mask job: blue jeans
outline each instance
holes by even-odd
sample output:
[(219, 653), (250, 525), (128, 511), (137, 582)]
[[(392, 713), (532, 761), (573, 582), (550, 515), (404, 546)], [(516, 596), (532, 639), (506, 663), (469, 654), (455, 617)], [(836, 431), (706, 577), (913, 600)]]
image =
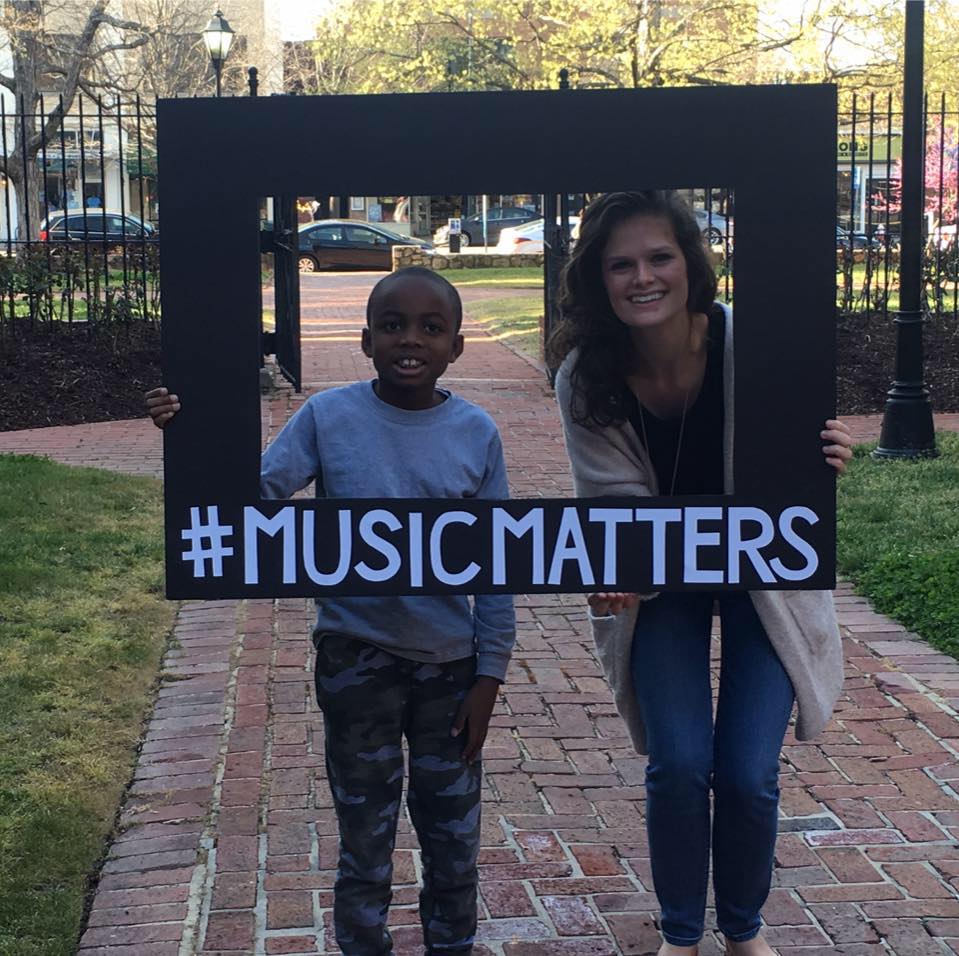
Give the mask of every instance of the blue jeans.
[[(769, 893), (777, 828), (779, 755), (794, 700), (793, 687), (746, 593), (664, 593), (640, 606), (632, 649), (632, 679), (646, 727), (650, 759), (647, 768), (647, 822), (654, 887), (662, 910), (661, 927), (666, 940), (675, 945), (695, 945), (703, 935), (711, 841), (717, 921), (720, 930), (730, 941), (748, 941), (760, 931), (760, 911)], [(714, 599), (719, 601), (722, 629), (720, 692), (714, 727), (709, 663), (711, 622)], [(710, 827), (710, 789), (713, 795), (714, 818)]]

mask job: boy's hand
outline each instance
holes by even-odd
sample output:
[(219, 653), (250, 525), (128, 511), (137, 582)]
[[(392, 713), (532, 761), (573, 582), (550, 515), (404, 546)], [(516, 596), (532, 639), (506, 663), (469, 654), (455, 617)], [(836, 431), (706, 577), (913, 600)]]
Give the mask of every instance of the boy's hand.
[(827, 463), (834, 468), (839, 475), (845, 471), (846, 464), (852, 457), (852, 448), (853, 440), (848, 426), (840, 420), (827, 420), (825, 428), (821, 433), (821, 438), (828, 443), (824, 445), (823, 450)]
[(479, 754), (486, 737), (490, 718), (495, 704), (500, 682), (493, 677), (482, 675), (477, 677), (475, 683), (467, 694), (460, 706), (451, 729), (451, 736), (459, 736), (466, 728), (466, 738), (463, 748), (463, 756), (466, 763), (471, 763)]
[(639, 596), (635, 593), (613, 592), (599, 592), (590, 594), (587, 599), (591, 614), (595, 617), (603, 617), (609, 615), (615, 616), (625, 609), (633, 608), (638, 602)]
[(181, 407), (178, 396), (170, 394), (165, 387), (157, 387), (145, 393), (145, 399), (148, 411), (155, 425), (162, 429)]

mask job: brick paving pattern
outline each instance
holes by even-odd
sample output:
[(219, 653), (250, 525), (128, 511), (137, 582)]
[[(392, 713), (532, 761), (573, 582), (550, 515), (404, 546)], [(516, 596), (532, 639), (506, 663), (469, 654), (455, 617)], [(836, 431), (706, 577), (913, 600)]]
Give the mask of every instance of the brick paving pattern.
[[(308, 600), (189, 603), (181, 605), (155, 709), (80, 947), (80, 956), (225, 956), (336, 953), (330, 923), (336, 850), (335, 821), (323, 767), (322, 721), (312, 701)], [(846, 648), (846, 684), (833, 721), (816, 742), (800, 744), (788, 736), (783, 753), (781, 828), (773, 891), (764, 912), (769, 940), (783, 956), (959, 953), (959, 759), (959, 664), (931, 648), (842, 586), (835, 594)], [(659, 946), (644, 824), (644, 759), (632, 752), (591, 649), (581, 596), (518, 597), (519, 632), (515, 654), (484, 752), (485, 798), (478, 956), (607, 956), (652, 953)], [(449, 385), (490, 410), (502, 429), (514, 492), (518, 496), (566, 496), (571, 490), (554, 403), (541, 372), (466, 318), (467, 351), (446, 377)], [(269, 438), (308, 393), (371, 374), (358, 345), (363, 303), (373, 276), (303, 277), (304, 397), (282, 387), (263, 403), (264, 436)], [(39, 453), (64, 462), (159, 476), (161, 437), (146, 420), (0, 434), (0, 452)], [(392, 924), (399, 956), (420, 952), (415, 896), (419, 863), (414, 834), (404, 816), (397, 844)], [(850, 418), (858, 441), (877, 436), (879, 418)], [(706, 956), (722, 952), (721, 941), (710, 932), (700, 950)], [(959, 430), (959, 415), (937, 417), (937, 427)]]

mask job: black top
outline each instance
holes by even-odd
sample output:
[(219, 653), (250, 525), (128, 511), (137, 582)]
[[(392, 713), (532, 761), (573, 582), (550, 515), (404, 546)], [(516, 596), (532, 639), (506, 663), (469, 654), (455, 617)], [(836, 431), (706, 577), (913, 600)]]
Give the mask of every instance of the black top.
[[(724, 408), (723, 377), (723, 348), (725, 328), (725, 315), (720, 305), (714, 305), (709, 316), (706, 365), (702, 387), (695, 401), (687, 410), (679, 456), (674, 495), (719, 495), (724, 493), (723, 440)], [(643, 412), (649, 444), (648, 450), (658, 480), (660, 496), (669, 496), (680, 435), (681, 416), (666, 420), (659, 418), (644, 407)], [(643, 443), (643, 430), (638, 399), (634, 401), (628, 419)]]

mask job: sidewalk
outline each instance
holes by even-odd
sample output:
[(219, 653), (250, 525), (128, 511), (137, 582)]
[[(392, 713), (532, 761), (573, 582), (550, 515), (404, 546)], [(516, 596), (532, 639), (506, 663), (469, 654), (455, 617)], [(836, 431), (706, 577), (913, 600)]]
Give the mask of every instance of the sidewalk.
[[(181, 606), (157, 704), (80, 948), (81, 956), (224, 956), (336, 953), (330, 926), (336, 847), (334, 814), (323, 767), (321, 719), (311, 700), (310, 602), (304, 600), (190, 603)], [(769, 941), (784, 955), (959, 954), (959, 806), (953, 786), (959, 778), (959, 665), (868, 607), (845, 586), (836, 595), (846, 650), (847, 682), (833, 722), (815, 743), (785, 742), (782, 778), (782, 820), (773, 893), (764, 911)], [(632, 751), (592, 654), (582, 596), (518, 597), (519, 638), (484, 754), (485, 788), (479, 956), (606, 956), (653, 953), (658, 945), (643, 819), (645, 761)], [(525, 497), (572, 494), (554, 401), (539, 370), (471, 325), (467, 315), (465, 353), (444, 381), (493, 413), (503, 433), (514, 494)], [(363, 303), (373, 277), (329, 276), (303, 280), (304, 395), (282, 388), (263, 405), (264, 439), (315, 389), (371, 375), (358, 345)], [(144, 420), (0, 434), (0, 451), (49, 455), (56, 460), (142, 474), (160, 474), (161, 434)], [(415, 887), (420, 861), (405, 815), (397, 843), (393, 913), (397, 955), (420, 953)], [(879, 417), (850, 418), (858, 441), (878, 435)], [(699, 951), (715, 956), (723, 949), (710, 934)], [(959, 430), (959, 414), (936, 419), (938, 427)]]

